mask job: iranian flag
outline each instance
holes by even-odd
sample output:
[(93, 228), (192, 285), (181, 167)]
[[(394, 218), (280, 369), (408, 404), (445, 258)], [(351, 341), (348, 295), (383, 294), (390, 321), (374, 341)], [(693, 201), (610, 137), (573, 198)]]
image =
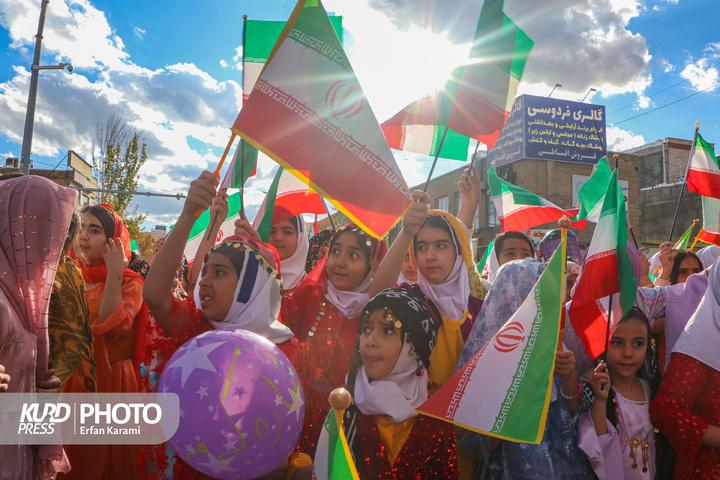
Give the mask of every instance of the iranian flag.
[[(207, 234), (207, 230), (213, 220), (211, 216), (209, 208), (197, 218), (191, 231), (183, 253), (190, 264), (193, 262), (198, 249), (203, 239)], [(222, 224), (215, 240), (215, 244), (220, 243), (224, 238), (234, 234), (234, 222), (239, 216), (241, 205), (240, 192), (228, 196), (229, 215)]]
[(456, 69), (446, 88), (446, 93), (453, 102), (447, 124), (450, 129), (460, 134), (477, 139), (489, 147), (493, 148), (512, 108), (525, 65), (534, 42), (503, 13), (503, 0), (484, 0), (470, 55), (470, 64)]
[(564, 234), (563, 240), (553, 255), (544, 271), (517, 311), (483, 348), (429, 399), (417, 409), (420, 413), (453, 423), (467, 429), (511, 441), (538, 444), (542, 440), (551, 393), (555, 356), (561, 324), (562, 305), (564, 297), (567, 241)]
[(720, 200), (718, 199), (707, 197), (702, 197), (703, 226), (697, 238), (704, 242), (714, 244), (720, 246)]
[(360, 480), (350, 452), (342, 426), (343, 410), (337, 410), (331, 408), (324, 423), (318, 442), (314, 463), (313, 480)]
[(586, 220), (589, 222), (597, 223), (600, 213), (602, 205), (612, 173), (605, 157), (602, 157), (595, 166), (590, 177), (578, 190), (578, 198), (579, 202), (578, 209), (578, 214), (572, 219), (573, 221)]
[(368, 233), (379, 239), (399, 220), (411, 203), (409, 190), (321, 2), (317, 0), (300, 0), (283, 30), (255, 86), (233, 125), (233, 131), (269, 156), (332, 203)]
[[(501, 224), (502, 231), (523, 231), (547, 223), (558, 221), (564, 216), (572, 217), (571, 213), (564, 210), (550, 202), (518, 186), (512, 184), (500, 178), (496, 174), (493, 166), (488, 171), (488, 180), (493, 202)], [(584, 230), (587, 223), (586, 219), (572, 222), (573, 227)]]
[[(584, 344), (589, 357), (596, 358), (606, 350), (607, 335), (610, 323), (610, 331), (630, 310), (636, 301), (636, 281), (627, 252), (627, 234), (625, 200), (617, 181), (617, 169), (612, 175), (605, 194), (598, 222), (581, 271), (568, 313), (575, 331)], [(613, 302), (613, 315), (609, 316), (607, 302)], [(612, 300), (604, 298), (613, 295)]]
[(705, 197), (720, 198), (720, 169), (718, 165), (718, 161), (714, 153), (714, 149), (705, 141), (699, 133), (696, 133), (695, 142), (691, 151), (688, 167), (687, 178), (687, 184), (690, 191), (694, 191)]
[[(321, 197), (317, 193), (310, 190), (307, 185), (280, 166), (254, 220), (253, 227), (260, 235), (264, 242), (268, 242), (270, 233), (270, 227), (274, 224), (295, 216), (305, 213), (326, 214)], [(297, 224), (300, 230), (304, 229), (304, 225)]]
[(438, 155), (442, 158), (466, 161), (468, 157), (470, 138), (448, 129), (440, 150), (440, 145), (445, 127), (446, 121), (442, 119), (440, 107), (442, 92), (437, 90), (434, 94), (424, 96), (413, 102), (389, 119), (382, 123), (381, 127), (390, 147), (394, 149), (432, 156)]

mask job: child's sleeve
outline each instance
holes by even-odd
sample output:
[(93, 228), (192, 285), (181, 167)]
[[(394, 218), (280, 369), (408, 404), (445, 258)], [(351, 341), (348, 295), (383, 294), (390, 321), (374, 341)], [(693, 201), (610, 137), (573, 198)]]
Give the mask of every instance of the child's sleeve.
[(614, 480), (624, 478), (622, 455), (620, 443), (619, 435), (615, 427), (606, 419), (607, 434), (598, 436), (589, 411), (580, 416), (578, 424), (578, 446), (586, 455), (593, 469), (599, 480)]

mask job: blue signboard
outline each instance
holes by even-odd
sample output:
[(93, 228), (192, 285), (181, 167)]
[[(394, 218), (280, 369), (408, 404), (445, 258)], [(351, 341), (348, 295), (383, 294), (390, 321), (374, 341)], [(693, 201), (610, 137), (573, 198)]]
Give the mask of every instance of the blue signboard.
[(602, 145), (606, 145), (605, 107), (601, 105), (596, 105), (522, 94), (515, 102), (494, 149), (488, 152), (488, 162), (500, 166), (527, 158), (591, 164), (595, 164), (603, 155)]

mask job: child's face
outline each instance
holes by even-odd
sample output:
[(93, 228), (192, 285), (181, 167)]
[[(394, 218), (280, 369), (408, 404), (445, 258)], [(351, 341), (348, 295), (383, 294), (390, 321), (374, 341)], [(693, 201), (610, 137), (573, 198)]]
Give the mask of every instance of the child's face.
[(81, 221), (81, 230), (78, 241), (80, 250), (87, 259), (89, 265), (100, 265), (104, 263), (103, 255), (108, 239), (106, 234), (99, 220), (95, 215), (88, 213), (83, 213)]
[(359, 349), (362, 361), (369, 379), (378, 379), (388, 376), (395, 367), (402, 349), (402, 339), (401, 330), (395, 326), (389, 319), (384, 318), (384, 310), (379, 309), (372, 312), (363, 323), (359, 343)]
[(634, 377), (638, 371), (642, 366), (646, 356), (647, 346), (648, 329), (646, 325), (642, 320), (635, 318), (629, 318), (624, 320), (617, 326), (612, 334), (608, 348), (607, 357), (608, 366), (613, 375), (623, 378)]
[(527, 242), (518, 238), (508, 238), (503, 241), (498, 262), (500, 266), (514, 260), (521, 260), (532, 256), (532, 252)]
[(279, 259), (282, 261), (290, 257), (294, 253), (297, 246), (298, 236), (298, 231), (297, 229), (290, 220), (285, 220), (271, 226), (269, 239), (269, 243), (278, 250)]
[(678, 277), (677, 284), (685, 283), (690, 275), (701, 272), (702, 271), (702, 267), (695, 258), (689, 256), (683, 259), (680, 264)]
[(417, 282), (418, 277), (417, 274), (417, 270), (413, 266), (410, 260), (409, 253), (405, 257), (402, 267), (402, 273), (407, 280), (411, 282)]
[(229, 258), (221, 253), (211, 253), (203, 269), (199, 283), (199, 295), (203, 317), (208, 320), (221, 321), (225, 319), (234, 300), (234, 296), (239, 277)]
[(369, 260), (365, 252), (358, 243), (357, 235), (352, 232), (346, 232), (337, 237), (337, 238), (331, 246), (326, 262), (327, 275), (328, 279), (337, 290), (344, 291), (351, 291), (357, 288), (365, 279), (370, 270), (370, 265)]
[(425, 279), (432, 283), (439, 284), (446, 280), (452, 271), (454, 267), (457, 256), (456, 249), (450, 234), (444, 230), (430, 226), (423, 226), (416, 235), (416, 258), (418, 269)]

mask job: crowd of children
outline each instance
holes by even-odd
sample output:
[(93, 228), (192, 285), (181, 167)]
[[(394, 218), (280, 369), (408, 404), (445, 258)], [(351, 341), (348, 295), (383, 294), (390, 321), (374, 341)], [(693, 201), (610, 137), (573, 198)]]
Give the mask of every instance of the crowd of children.
[[(521, 232), (505, 232), (496, 238), (486, 274), (482, 278), (474, 260), (469, 231), (480, 196), (478, 171), (472, 166), (459, 179), (462, 207), (457, 216), (427, 207), (428, 195), (417, 191), (391, 248), (352, 223), (308, 237), (302, 216), (276, 214), (267, 244), (242, 215), (234, 233), (217, 244), (205, 239), (188, 269), (183, 253), (198, 210), (210, 209), (224, 220), (228, 205), (213, 173), (204, 172), (191, 183), (183, 210), (168, 237), (158, 243), (147, 263), (131, 258), (129, 233), (122, 219), (106, 205), (90, 205), (75, 213), (75, 192), (35, 176), (0, 179), (0, 244), (0, 392), (135, 392), (155, 390), (167, 360), (184, 342), (211, 329), (247, 329), (275, 342), (295, 366), (304, 388), (305, 420), (295, 453), (268, 478), (312, 479), (313, 459), (328, 409), (328, 393), (345, 386), (354, 398), (343, 419), (348, 443), (361, 479), (655, 479), (720, 479), (720, 270), (711, 266), (718, 252), (708, 250), (699, 256), (664, 245), (653, 263), (631, 243), (627, 246), (638, 288), (636, 307), (612, 330), (606, 353), (596, 360), (588, 357), (569, 320), (557, 354), (546, 426), (539, 444), (520, 443), (466, 430), (415, 411), (498, 332), (526, 299), (561, 239), (551, 231), (536, 248)], [(0, 446), (1, 478), (79, 478), (86, 479), (203, 478), (165, 444), (157, 446), (110, 445)], [(572, 302), (572, 287), (581, 270), (582, 255), (576, 236), (568, 233), (567, 302)]]

